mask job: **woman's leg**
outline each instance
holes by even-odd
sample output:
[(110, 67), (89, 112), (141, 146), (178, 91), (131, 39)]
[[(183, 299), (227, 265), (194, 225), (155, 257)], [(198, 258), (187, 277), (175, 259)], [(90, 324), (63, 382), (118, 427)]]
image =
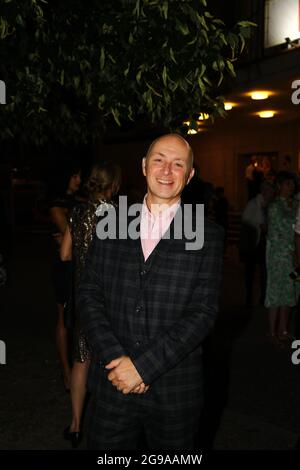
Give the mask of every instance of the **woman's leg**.
[(268, 312), (269, 322), (269, 332), (270, 336), (274, 337), (276, 335), (277, 329), (277, 321), (279, 312), (279, 308), (269, 308)]
[(283, 338), (288, 336), (288, 324), (289, 318), (290, 308), (286, 306), (281, 306), (283, 307), (280, 307), (279, 317), (279, 321), (278, 334)]
[(68, 333), (67, 329), (64, 324), (64, 308), (62, 304), (57, 304), (58, 312), (58, 316), (56, 328), (56, 342), (59, 356), (63, 371), (63, 377), (64, 383), (66, 390), (70, 390), (71, 374), (71, 370), (69, 362), (68, 347)]
[(81, 425), (81, 420), (83, 409), (86, 393), (86, 387), (88, 371), (89, 369), (90, 361), (88, 359), (82, 362), (75, 361), (72, 369), (71, 380), (71, 390), (72, 412), (72, 422), (70, 428), (70, 432), (79, 432)]

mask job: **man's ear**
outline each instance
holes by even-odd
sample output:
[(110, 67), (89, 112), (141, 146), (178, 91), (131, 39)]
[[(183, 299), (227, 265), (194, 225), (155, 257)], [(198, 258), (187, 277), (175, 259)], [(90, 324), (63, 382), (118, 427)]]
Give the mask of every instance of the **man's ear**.
[(193, 167), (190, 171), (190, 173), (186, 183), (186, 185), (189, 184), (190, 181), (194, 175), (195, 171), (195, 170)]
[(142, 167), (143, 175), (146, 176), (146, 158), (145, 156), (142, 160)]

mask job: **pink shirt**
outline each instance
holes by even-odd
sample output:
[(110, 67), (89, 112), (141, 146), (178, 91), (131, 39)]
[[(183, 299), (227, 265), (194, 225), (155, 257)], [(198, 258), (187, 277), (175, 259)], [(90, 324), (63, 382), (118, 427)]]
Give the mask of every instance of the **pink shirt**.
[(155, 215), (152, 214), (149, 209), (146, 202), (147, 194), (144, 199), (142, 208), (140, 229), (141, 243), (145, 261), (146, 261), (154, 249), (168, 229), (180, 205), (180, 200), (174, 204), (170, 206), (162, 206), (162, 209)]

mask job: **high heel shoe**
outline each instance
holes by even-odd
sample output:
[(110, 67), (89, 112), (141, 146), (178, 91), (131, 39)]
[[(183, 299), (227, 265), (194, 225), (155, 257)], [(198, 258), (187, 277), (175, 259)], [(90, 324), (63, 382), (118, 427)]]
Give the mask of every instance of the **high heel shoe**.
[(81, 431), (75, 432), (70, 432), (70, 426), (69, 426), (64, 430), (63, 434), (64, 438), (65, 439), (71, 442), (71, 445), (73, 449), (77, 449), (80, 444), (82, 440), (82, 433)]

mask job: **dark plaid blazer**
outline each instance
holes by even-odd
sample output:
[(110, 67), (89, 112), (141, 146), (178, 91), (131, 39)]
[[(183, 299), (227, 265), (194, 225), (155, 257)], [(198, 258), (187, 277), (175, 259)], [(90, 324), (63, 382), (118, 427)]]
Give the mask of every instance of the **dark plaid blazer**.
[[(91, 346), (93, 359), (90, 370), (89, 386), (108, 399), (113, 393), (117, 393), (120, 400), (127, 399), (108, 382), (104, 366), (113, 359), (125, 355), (130, 356), (144, 382), (151, 385), (149, 390), (144, 396), (155, 397), (167, 405), (176, 406), (183, 402), (191, 404), (199, 399), (202, 389), (201, 358), (201, 344), (213, 327), (217, 312), (223, 259), (223, 230), (213, 222), (205, 221), (205, 239), (203, 249), (196, 251), (187, 251), (185, 247), (186, 239), (162, 238), (148, 259), (144, 262), (140, 239), (134, 240), (129, 239), (99, 240), (96, 236), (89, 249), (79, 291), (78, 304), (82, 326)], [(139, 395), (131, 394), (130, 399), (138, 399)]]

